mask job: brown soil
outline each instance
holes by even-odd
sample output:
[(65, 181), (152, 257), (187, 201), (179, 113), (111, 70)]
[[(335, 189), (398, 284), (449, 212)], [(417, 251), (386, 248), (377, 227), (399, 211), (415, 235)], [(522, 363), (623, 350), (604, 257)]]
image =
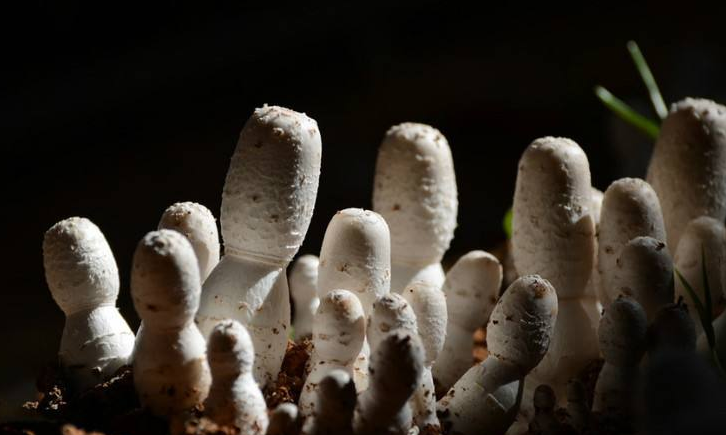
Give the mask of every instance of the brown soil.
[(301, 393), (306, 377), (306, 365), (312, 350), (312, 342), (308, 339), (303, 339), (299, 344), (292, 341), (288, 341), (288, 346), (281, 370), (275, 383), (264, 391), (265, 399), (270, 410), (275, 409), (279, 404), (287, 402), (293, 403), (297, 403)]

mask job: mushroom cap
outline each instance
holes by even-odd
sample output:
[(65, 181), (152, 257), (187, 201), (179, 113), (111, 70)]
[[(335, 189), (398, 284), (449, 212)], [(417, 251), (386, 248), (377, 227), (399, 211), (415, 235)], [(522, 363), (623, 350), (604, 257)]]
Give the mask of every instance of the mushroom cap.
[(202, 205), (194, 202), (181, 202), (170, 205), (164, 212), (158, 225), (158, 229), (168, 229), (175, 230), (183, 234), (191, 243), (196, 255), (202, 280), (207, 277), (219, 260), (220, 254), (220, 242), (215, 218), (209, 209)]
[(332, 290), (321, 299), (313, 324), (313, 343), (315, 351), (322, 359), (333, 359), (345, 365), (356, 358), (361, 350), (365, 336), (365, 316), (360, 302), (354, 294), (346, 290)]
[(318, 257), (314, 255), (309, 254), (298, 257), (294, 262), (290, 272), (289, 281), (289, 286), (291, 297), (297, 304), (300, 301), (306, 303), (317, 296), (318, 269), (319, 263)]
[(487, 342), (489, 354), (518, 369), (523, 376), (536, 366), (547, 352), (557, 316), (558, 306), (557, 296), (554, 288), (547, 280), (535, 275), (528, 275), (519, 278), (511, 284), (499, 300), (492, 313), (487, 328)]
[(628, 297), (618, 297), (605, 310), (604, 314), (599, 323), (598, 335), (600, 348), (604, 358), (607, 362), (617, 366), (636, 366), (642, 357), (645, 350), (647, 327), (647, 320), (645, 312), (635, 299)]
[[(649, 184), (642, 179), (634, 178), (622, 178), (613, 182), (605, 192), (598, 235), (598, 270), (602, 278), (602, 284), (606, 290), (612, 285), (612, 278), (615, 272), (617, 259), (622, 248), (626, 244), (632, 239), (639, 236), (648, 236), (660, 240), (665, 240), (666, 234), (659, 200), (655, 192)], [(614, 300), (617, 294), (608, 294)]]
[(447, 309), (449, 321), (466, 329), (473, 331), (487, 321), (498, 299), (503, 277), (503, 271), (502, 266), (496, 257), (485, 251), (475, 250), (464, 255), (453, 265), (446, 275), (446, 280), (443, 286), (443, 291), (446, 296)]
[(418, 332), (425, 350), (425, 361), (426, 365), (431, 365), (438, 357), (443, 347), (445, 341), (447, 321), (446, 298), (443, 292), (430, 283), (422, 281), (417, 281), (408, 285), (402, 294), (411, 306), (416, 317)]
[[(674, 266), (684, 277), (692, 287), (702, 301), (705, 297), (705, 290), (703, 285), (702, 262), (702, 254), (705, 258), (707, 278), (712, 298), (717, 299), (726, 291), (722, 277), (722, 272), (725, 255), (726, 229), (723, 222), (708, 216), (701, 216), (690, 221), (680, 238), (674, 257)], [(691, 297), (687, 293), (680, 280), (676, 278), (675, 283), (676, 297), (683, 296), (685, 300), (691, 302)]]
[(318, 415), (334, 415), (340, 413), (347, 413), (351, 415), (355, 406), (356, 400), (356, 390), (354, 382), (350, 375), (342, 369), (333, 369), (325, 375), (318, 385)]
[(436, 129), (427, 125), (415, 123), (405, 123), (390, 127), (380, 146), (377, 159), (373, 193), (373, 209), (384, 217), (390, 229), (391, 237), (391, 257), (393, 263), (423, 265), (440, 262), (453, 237), (456, 224), (458, 205), (456, 180), (451, 151), (445, 137)]
[(381, 215), (372, 211), (355, 208), (348, 208), (336, 213), (328, 224), (321, 248), (318, 281), (318, 296), (322, 297), (331, 290), (338, 288), (344, 288), (354, 293), (360, 300), (367, 317), (376, 299), (390, 292), (391, 265), (390, 256), (390, 236), (387, 224)]
[(596, 245), (594, 220), (591, 214), (592, 192), (588, 160), (582, 149), (572, 140), (565, 138), (544, 137), (536, 140), (526, 148), (520, 160), (514, 198), (512, 247), (513, 257), (516, 269), (522, 275), (537, 274), (550, 281), (560, 297), (577, 297), (583, 294), (593, 268)]
[(653, 318), (658, 308), (672, 302), (674, 297), (673, 288), (673, 265), (669, 252), (664, 243), (651, 237), (641, 236), (631, 240), (621, 248), (616, 264), (616, 268), (608, 292), (613, 300), (622, 295), (633, 297), (644, 309), (649, 320)]
[(686, 304), (679, 300), (678, 302), (665, 305), (658, 310), (652, 320), (648, 330), (648, 342), (649, 350), (653, 350), (674, 349), (684, 351), (694, 351), (696, 347), (696, 342), (697, 338), (695, 325)]
[(212, 375), (239, 374), (251, 373), (254, 361), (254, 350), (252, 340), (246, 328), (237, 321), (228, 319), (220, 322), (214, 327), (207, 341), (208, 350), (207, 353)]
[(133, 259), (133, 265), (131, 277), (131, 293), (136, 311), (144, 322), (145, 327), (155, 326), (162, 327), (182, 327), (192, 321), (199, 306), (201, 288), (198, 264), (191, 244), (180, 232), (163, 229), (150, 232), (138, 243)]
[(46, 280), (53, 298), (66, 315), (86, 309), (94, 308), (101, 305), (115, 305), (119, 290), (119, 272), (112, 251), (100, 229), (88, 219), (80, 217), (72, 217), (54, 224), (45, 234), (43, 244), (43, 256)]
[(394, 330), (401, 329), (410, 332), (411, 334), (418, 335), (417, 321), (416, 316), (410, 304), (402, 295), (395, 293), (390, 293), (383, 296), (374, 303), (372, 313), (369, 319), (367, 331), (368, 338), (371, 349), (375, 350), (384, 337)]
[(243, 128), (236, 148), (231, 160), (224, 187), (220, 220), (226, 255), (246, 256), (277, 263), (289, 262), (297, 252), (307, 231), (312, 215), (318, 188), (321, 157), (321, 138), (317, 123), (303, 113), (276, 106), (266, 106), (255, 110)]
[(647, 178), (658, 195), (662, 206), (669, 246), (676, 247), (683, 231), (690, 220), (703, 215), (710, 216), (722, 221), (726, 218), (726, 107), (710, 100), (687, 98), (672, 105), (670, 112), (663, 122), (653, 152), (648, 171)]
[(370, 373), (370, 388), (374, 389), (379, 400), (383, 397), (387, 398), (389, 406), (395, 407), (406, 402), (417, 388), (424, 370), (425, 351), (418, 335), (399, 329), (391, 332), (381, 341), (371, 357), (369, 369)]

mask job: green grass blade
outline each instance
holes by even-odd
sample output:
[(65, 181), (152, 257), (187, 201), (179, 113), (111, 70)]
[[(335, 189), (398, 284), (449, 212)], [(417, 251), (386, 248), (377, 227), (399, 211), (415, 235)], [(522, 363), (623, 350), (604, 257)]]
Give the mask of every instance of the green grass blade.
[(675, 272), (687, 292), (692, 300), (697, 312), (708, 341), (709, 348), (713, 350), (715, 343), (715, 337), (712, 325), (708, 320), (710, 316), (706, 314), (705, 308), (700, 299), (692, 287), (676, 268)]
[(507, 237), (507, 239), (511, 239), (512, 235), (512, 231), (513, 209), (510, 207), (505, 214), (502, 221), (503, 229)]
[(662, 96), (649, 67), (643, 55), (635, 41), (629, 41), (627, 44), (627, 48), (636, 67), (648, 91), (650, 99), (657, 114), (661, 120), (667, 116), (668, 112)]
[(637, 112), (624, 102), (613, 95), (606, 89), (601, 86), (596, 86), (594, 89), (595, 94), (603, 103), (607, 107), (623, 120), (640, 130), (654, 140), (658, 137), (659, 131), (658, 125), (653, 121), (645, 117)]

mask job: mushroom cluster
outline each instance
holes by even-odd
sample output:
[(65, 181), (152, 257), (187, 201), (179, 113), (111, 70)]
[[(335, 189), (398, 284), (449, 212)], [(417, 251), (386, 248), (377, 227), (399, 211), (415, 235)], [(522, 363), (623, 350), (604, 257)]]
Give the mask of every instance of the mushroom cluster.
[[(660, 354), (677, 351), (726, 361), (726, 313), (718, 317), (726, 300), (726, 108), (711, 101), (686, 99), (674, 105), (656, 144), (647, 179), (625, 178), (613, 182), (602, 194), (592, 186), (588, 158), (576, 141), (559, 137), (540, 137), (526, 147), (519, 162), (514, 198), (511, 251), (516, 279), (503, 289), (503, 260), (479, 249), (461, 256), (447, 272), (441, 264), (457, 225), (458, 199), (452, 153), (444, 134), (427, 124), (405, 123), (392, 127), (384, 136), (376, 163), (371, 210), (347, 207), (331, 217), (318, 255), (297, 255), (313, 215), (321, 167), (321, 136), (315, 119), (286, 108), (268, 105), (255, 110), (243, 128), (227, 172), (220, 215), (223, 256), (214, 216), (206, 207), (192, 202), (172, 204), (163, 214), (157, 228), (141, 238), (133, 258), (131, 296), (142, 323), (135, 335), (114, 305), (119, 292), (119, 272), (110, 248), (99, 228), (86, 218), (73, 217), (54, 224), (45, 235), (43, 254), (48, 288), (67, 317), (58, 359), (71, 386), (79, 394), (108, 379), (124, 364), (133, 367), (133, 386), (144, 411), (168, 421), (172, 430), (195, 414), (245, 434), (453, 434), (581, 433), (609, 423), (625, 434), (638, 417), (641, 373)], [(310, 349), (297, 397), (269, 409), (264, 392), (277, 388), (284, 360), (295, 342)], [(693, 308), (692, 292), (705, 301), (713, 292), (713, 328), (705, 328)], [(487, 358), (474, 360), (474, 335), (485, 334)]]

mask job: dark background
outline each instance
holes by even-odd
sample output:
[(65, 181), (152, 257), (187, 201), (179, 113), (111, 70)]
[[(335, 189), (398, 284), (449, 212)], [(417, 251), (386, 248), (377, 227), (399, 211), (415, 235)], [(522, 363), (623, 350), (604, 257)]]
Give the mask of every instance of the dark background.
[(324, 154), (316, 212), (301, 253), (317, 253), (329, 218), (336, 210), (351, 206), (369, 207), (376, 149), (387, 127), (406, 120), (434, 124), (448, 137), (453, 152), (459, 187), (459, 226), (450, 252), (453, 257), (474, 248), (490, 248), (502, 239), (501, 218), (512, 198), (518, 155), (536, 136), (563, 135), (577, 140), (590, 156), (594, 185), (604, 190), (615, 177), (643, 176), (651, 141), (613, 117), (595, 98), (591, 89), (598, 82), (655, 119), (644, 89), (624, 46), (628, 39), (638, 40), (669, 103), (686, 96), (704, 96), (726, 102), (726, 35), (723, 24), (724, 8), (685, 3), (676, 11), (660, 1), (617, 7), (551, 9), (520, 4), (477, 9), (448, 2), (361, 2), (357, 5), (256, 2), (245, 5), (211, 2), (193, 8), (168, 1), (138, 8), (119, 2), (101, 7), (94, 2), (35, 2), (19, 10), (0, 12), (2, 75), (0, 98), (2, 145), (2, 274), (0, 302), (0, 417), (9, 411), (8, 400), (30, 395), (30, 378), (56, 353), (64, 319), (44, 283), (41, 249), (43, 232), (58, 220), (75, 215), (90, 217), (105, 233), (120, 265), (122, 284), (119, 306), (134, 328), (137, 323), (128, 292), (130, 261), (137, 240), (155, 227), (162, 212), (172, 202), (190, 200), (205, 204), (218, 216), (223, 179), (241, 127), (254, 108), (266, 103), (288, 106), (316, 118), (322, 131)]

